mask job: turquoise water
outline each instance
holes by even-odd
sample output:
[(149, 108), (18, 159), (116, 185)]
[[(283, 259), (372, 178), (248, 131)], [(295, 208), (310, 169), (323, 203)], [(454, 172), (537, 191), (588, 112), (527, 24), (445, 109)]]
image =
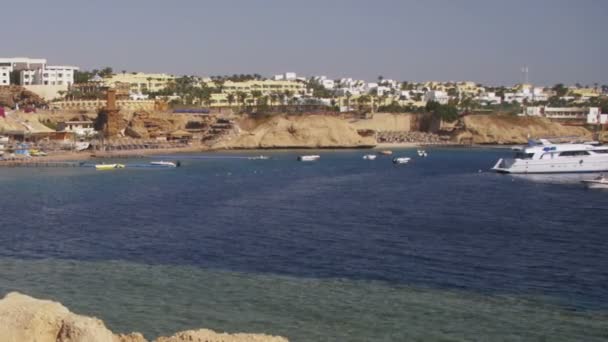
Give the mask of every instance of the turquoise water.
[(149, 337), (197, 327), (206, 327), (219, 330), (264, 332), (286, 336), (295, 341), (401, 341), (418, 339), (433, 341), (497, 341), (506, 340), (555, 341), (605, 341), (608, 336), (608, 316), (600, 312), (579, 312), (562, 308), (541, 297), (527, 298), (509, 295), (486, 296), (464, 291), (445, 290), (393, 285), (381, 282), (302, 278), (216, 271), (184, 266), (155, 266), (114, 261), (102, 262), (88, 262), (49, 260), (30, 261), (1, 259), (2, 289), (13, 288), (32, 295), (59, 300), (76, 312), (96, 315), (115, 331), (142, 331)]
[[(141, 331), (149, 338), (182, 330), (203, 327), (217, 330), (259, 332), (282, 335), (294, 341), (513, 340), (599, 341), (608, 339), (608, 253), (606, 224), (607, 192), (586, 190), (573, 178), (506, 177), (486, 171), (505, 151), (432, 149), (427, 159), (415, 159), (415, 150), (403, 150), (396, 154), (414, 157), (412, 164), (395, 168), (387, 157), (368, 162), (361, 159), (364, 151), (320, 151), (321, 161), (307, 164), (295, 162), (296, 151), (272, 152), (272, 161), (248, 160), (243, 153), (166, 156), (180, 159), (185, 167), (167, 170), (136, 168), (103, 172), (88, 168), (48, 169), (0, 169), (0, 186), (2, 190), (0, 224), (0, 295), (14, 290), (38, 297), (58, 300), (77, 313), (98, 316), (115, 332)], [(143, 160), (124, 160), (139, 165)]]

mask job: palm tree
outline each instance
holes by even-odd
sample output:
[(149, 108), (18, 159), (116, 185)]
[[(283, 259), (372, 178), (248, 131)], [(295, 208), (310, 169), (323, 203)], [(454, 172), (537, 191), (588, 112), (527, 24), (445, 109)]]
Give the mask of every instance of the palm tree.
[(345, 97), (346, 95), (346, 103), (347, 109), (348, 111), (352, 110), (350, 108), (350, 102), (352, 95), (349, 91), (347, 91)]
[(254, 104), (257, 104), (258, 100), (262, 95), (262, 92), (258, 90), (253, 90), (251, 93), (252, 98), (253, 96)]
[(245, 106), (245, 102), (248, 96), (248, 94), (244, 92), (240, 91), (239, 90), (236, 94), (238, 101), (243, 106)]
[(359, 105), (359, 110), (361, 110), (364, 105), (370, 102), (371, 98), (370, 95), (366, 95), (368, 94), (364, 95), (363, 95), (358, 98), (357, 101)]
[(229, 93), (227, 96), (227, 101), (230, 107), (231, 107), (233, 102), (234, 102), (235, 98), (235, 95), (233, 93)]

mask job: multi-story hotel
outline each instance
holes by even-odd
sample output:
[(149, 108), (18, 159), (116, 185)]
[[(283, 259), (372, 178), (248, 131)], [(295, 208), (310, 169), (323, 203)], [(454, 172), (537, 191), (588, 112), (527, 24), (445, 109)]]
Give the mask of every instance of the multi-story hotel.
[(22, 85), (65, 85), (69, 86), (74, 83), (74, 72), (80, 68), (72, 66), (55, 66), (47, 65), (47, 60), (22, 57), (16, 57), (14, 58), (0, 58), (0, 85), (6, 85), (10, 84), (10, 73), (14, 71), (19, 71), (19, 83)]
[(175, 78), (174, 76), (162, 73), (160, 74), (153, 74), (143, 73), (120, 73), (112, 75), (103, 79), (103, 83), (107, 86), (114, 86), (119, 83), (125, 84), (129, 84), (131, 93), (139, 94), (147, 92), (154, 92), (159, 91), (167, 87)]

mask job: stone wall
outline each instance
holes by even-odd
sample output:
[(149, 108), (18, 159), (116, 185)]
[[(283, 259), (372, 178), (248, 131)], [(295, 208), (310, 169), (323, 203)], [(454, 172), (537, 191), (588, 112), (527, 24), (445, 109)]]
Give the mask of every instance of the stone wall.
[[(106, 100), (76, 100), (74, 101), (58, 101), (50, 103), (50, 107), (54, 109), (67, 110), (90, 110), (95, 111), (106, 106)], [(132, 111), (144, 110), (151, 111), (155, 109), (155, 100), (118, 100), (117, 105), (121, 110)]]

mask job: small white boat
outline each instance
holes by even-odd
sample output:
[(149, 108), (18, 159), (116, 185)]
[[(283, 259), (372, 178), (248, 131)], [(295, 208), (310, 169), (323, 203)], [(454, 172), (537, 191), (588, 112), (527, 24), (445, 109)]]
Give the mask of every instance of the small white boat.
[(370, 154), (366, 154), (368, 155), (364, 155), (363, 158), (365, 160), (374, 160), (378, 157), (376, 155)]
[(122, 164), (98, 164), (96, 165), (95, 166), (96, 170), (111, 170), (116, 169), (123, 168), (126, 166)]
[(307, 162), (316, 161), (321, 158), (320, 157), (319, 155), (305, 155), (303, 156), (298, 156), (297, 159), (299, 161)]
[(271, 158), (269, 156), (259, 155), (261, 156), (255, 156), (247, 158), (250, 160), (267, 160)]
[(176, 163), (164, 161), (154, 161), (150, 162), (150, 165), (156, 166), (171, 167), (177, 167)]
[(383, 151), (379, 151), (378, 154), (383, 155), (392, 155), (393, 152), (390, 150), (381, 150)]
[(392, 159), (393, 164), (405, 164), (409, 162), (411, 158), (405, 157), (396, 157)]
[(598, 177), (593, 179), (587, 180), (582, 180), (582, 183), (586, 185), (588, 188), (593, 189), (608, 189), (608, 178), (604, 176), (600, 176)]
[(420, 150), (417, 150), (418, 157), (419, 156), (423, 156), (424, 151), (419, 149)]

